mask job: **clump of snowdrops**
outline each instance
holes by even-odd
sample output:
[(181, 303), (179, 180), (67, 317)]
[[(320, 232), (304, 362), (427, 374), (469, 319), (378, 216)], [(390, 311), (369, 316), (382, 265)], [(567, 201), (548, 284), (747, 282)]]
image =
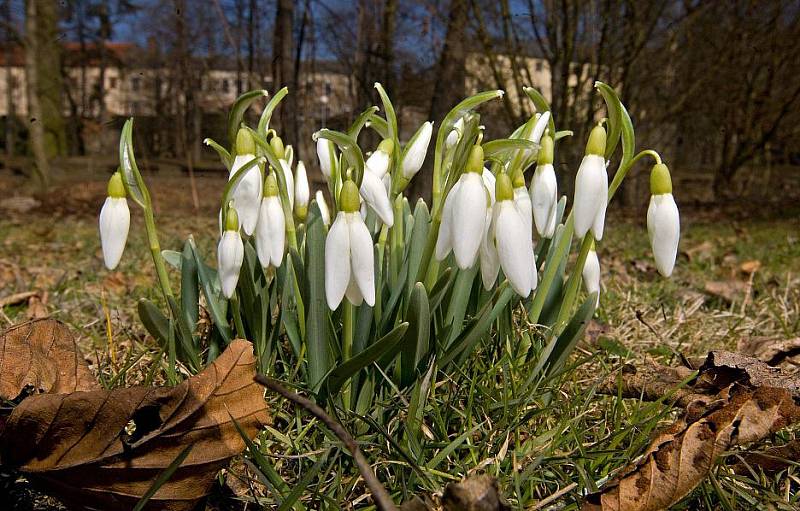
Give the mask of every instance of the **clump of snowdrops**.
[[(570, 131), (558, 130), (546, 100), (534, 89), (525, 89), (537, 112), (504, 139), (485, 141), (477, 106), (503, 97), (502, 90), (478, 93), (454, 106), (437, 129), (425, 121), (408, 141), (401, 141), (394, 107), (380, 84), (375, 85), (383, 105), (363, 111), (346, 132), (323, 129), (314, 134), (319, 167), (326, 186), (312, 194), (305, 165), (270, 125), (270, 117), (288, 90), (282, 89), (263, 107), (257, 125), (243, 123), (245, 111), (268, 94), (261, 90), (244, 93), (231, 108), (227, 148), (209, 139), (231, 177), (221, 192), (217, 265), (208, 265), (190, 237), (181, 251), (160, 250), (150, 196), (134, 158), (131, 119), (124, 125), (120, 143), (120, 169), (109, 181), (109, 196), (100, 214), (100, 232), (106, 266), (114, 269), (122, 255), (129, 226), (128, 198), (142, 208), (152, 256), (167, 311), (144, 299), (138, 305), (141, 321), (169, 356), (170, 378), (177, 379), (176, 362), (195, 372), (216, 357), (236, 336), (253, 341), (261, 371), (298, 382), (319, 399), (363, 415), (386, 388), (414, 388), (413, 396), (434, 371), (453, 372), (477, 349), (510, 343), (519, 358), (534, 365), (533, 375), (547, 375), (562, 367), (601, 300), (600, 261), (607, 206), (633, 164), (646, 156), (654, 160), (647, 224), (657, 268), (666, 277), (673, 271), (679, 238), (679, 218), (668, 168), (653, 149), (636, 153), (631, 119), (613, 89), (600, 82), (595, 85), (607, 105), (607, 119), (599, 120), (586, 141), (570, 140)], [(567, 197), (559, 197), (553, 163), (561, 143), (585, 143), (585, 154), (577, 171), (574, 196), (567, 215)], [(422, 167), (431, 142), (433, 146), (431, 203), (409, 201), (405, 190)], [(381, 141), (375, 147), (360, 147), (359, 136), (365, 129), (375, 130)], [(214, 326), (203, 336), (197, 331), (201, 307), (206, 310)], [(180, 292), (173, 293), (166, 265), (180, 270)], [(577, 246), (575, 264), (568, 264), (574, 240)], [(607, 166), (618, 161), (611, 184)]]

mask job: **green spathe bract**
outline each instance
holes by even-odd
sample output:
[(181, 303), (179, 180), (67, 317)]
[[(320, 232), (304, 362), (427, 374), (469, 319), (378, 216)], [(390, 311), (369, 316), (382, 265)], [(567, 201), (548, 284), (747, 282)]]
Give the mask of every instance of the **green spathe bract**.
[[(374, 256), (374, 306), (359, 301), (352, 288), (335, 311), (326, 303), (325, 248), (328, 231), (316, 201), (311, 201), (305, 219), (292, 215), (281, 165), (287, 150), (279, 134), (267, 127), (269, 118), (287, 91), (281, 90), (268, 105), (269, 113), (254, 127), (243, 126), (244, 112), (263, 92), (248, 93), (238, 100), (230, 118), (236, 124), (230, 150), (215, 146), (226, 166), (231, 154), (253, 154), (243, 169), (261, 168), (265, 197), (280, 200), (286, 221), (286, 253), (279, 267), (261, 268), (253, 239), (244, 239), (244, 254), (238, 282), (230, 301), (222, 295), (217, 273), (191, 239), (179, 257), (153, 255), (156, 265), (179, 263), (182, 289), (178, 300), (172, 293), (165, 270), (157, 270), (169, 309), (163, 314), (150, 301), (139, 308), (147, 330), (194, 373), (215, 358), (234, 337), (253, 341), (260, 370), (314, 395), (320, 403), (344, 418), (361, 417), (358, 428), (385, 431), (387, 411), (397, 402), (408, 402), (408, 431), (390, 439), (391, 449), (403, 449), (409, 460), (433, 468), (470, 439), (470, 426), (443, 445), (433, 447), (422, 430), (430, 396), (446, 390), (470, 395), (470, 384), (440, 390), (434, 383), (446, 380), (461, 381), (462, 370), (475, 364), (477, 351), (488, 360), (500, 353), (532, 370), (526, 389), (564, 369), (588, 319), (594, 314), (598, 298), (581, 292), (581, 272), (595, 241), (589, 235), (573, 247), (574, 221), (564, 198), (559, 201), (552, 240), (537, 239), (538, 285), (526, 298), (520, 298), (502, 275), (488, 291), (482, 286), (480, 260), (471, 267), (458, 268), (452, 255), (438, 261), (433, 257), (449, 196), (456, 197), (461, 178), (487, 183), (494, 182), (496, 201), (512, 201), (515, 189), (530, 181), (534, 162), (544, 166), (553, 162), (553, 142), (568, 132), (557, 129), (552, 115), (539, 145), (518, 138), (521, 126), (502, 139), (484, 142), (478, 106), (503, 96), (499, 91), (482, 92), (460, 102), (439, 125), (433, 159), (432, 202), (411, 204), (403, 191), (402, 160), (409, 146), (398, 139), (397, 117), (385, 90), (377, 85), (385, 117), (371, 106), (346, 130), (318, 130), (313, 140), (326, 139), (339, 148), (322, 155), (332, 157), (330, 175), (316, 177), (326, 181), (332, 220), (342, 211), (350, 215), (364, 214), (370, 238), (365, 238)], [(633, 163), (646, 156), (658, 157), (651, 149), (636, 154), (631, 120), (611, 87), (596, 84), (608, 108), (608, 134), (601, 124), (592, 129), (585, 152), (613, 162), (614, 151), (623, 153), (608, 192), (609, 203)], [(375, 212), (362, 204), (360, 190), (365, 170), (364, 153), (358, 144), (359, 132), (372, 128), (382, 140), (376, 150), (389, 154), (389, 199), (394, 220), (391, 228), (377, 220)], [(130, 122), (125, 125), (120, 150), (123, 185), (129, 196), (153, 219), (148, 191), (134, 163)], [(239, 175), (234, 175), (222, 192), (223, 227), (238, 231), (237, 216), (225, 206)], [(538, 112), (550, 111), (541, 94), (525, 89)], [(206, 310), (211, 326), (206, 334), (198, 335), (199, 310)], [(445, 144), (446, 137), (460, 118), (460, 135), (454, 144)], [(655, 190), (665, 194), (664, 177), (657, 177)], [(427, 472), (422, 469), (412, 480), (417, 485)], [(518, 322), (515, 316), (524, 310), (528, 321)], [(154, 221), (148, 228), (158, 246)], [(360, 261), (341, 261), (341, 270)], [(284, 494), (287, 487), (272, 481)], [(579, 142), (566, 138), (560, 144)], [(468, 233), (451, 232), (454, 238)]]

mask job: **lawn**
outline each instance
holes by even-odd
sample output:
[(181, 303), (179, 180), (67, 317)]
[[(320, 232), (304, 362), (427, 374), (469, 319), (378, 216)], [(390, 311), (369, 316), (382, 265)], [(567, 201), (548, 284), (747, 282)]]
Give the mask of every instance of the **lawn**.
[[(384, 395), (381, 404), (367, 416), (345, 415), (338, 418), (357, 438), (381, 481), (399, 502), (421, 491), (434, 492), (466, 475), (483, 472), (499, 477), (501, 491), (515, 509), (532, 509), (560, 490), (569, 490), (551, 504), (557, 509), (575, 509), (583, 492), (595, 490), (611, 473), (642, 453), (652, 432), (670, 421), (674, 414), (664, 405), (597, 394), (597, 385), (624, 365), (649, 358), (672, 363), (716, 349), (736, 349), (741, 339), (796, 337), (800, 328), (800, 220), (793, 218), (728, 220), (727, 215), (684, 213), (680, 258), (673, 279), (663, 280), (654, 269), (642, 212), (615, 212), (598, 252), (602, 269), (603, 292), (596, 318), (566, 369), (552, 379), (530, 379), (530, 365), (514, 345), (486, 345), (463, 365), (461, 373), (431, 383), (427, 399), (400, 392)], [(139, 297), (160, 301), (139, 214), (134, 213), (125, 257), (115, 273), (102, 266), (95, 216), (103, 200), (105, 184), (100, 181), (69, 182), (29, 212), (2, 210), (0, 217), (0, 300), (17, 293), (36, 292), (36, 296), (3, 306), (0, 324), (12, 324), (45, 311), (73, 327), (92, 369), (106, 386), (115, 386), (164, 382), (166, 373), (155, 344), (138, 321), (135, 304)], [(310, 419), (275, 396), (268, 395), (274, 421), (260, 436), (260, 447), (288, 488), (303, 489), (297, 497), (306, 504), (352, 502), (354, 508), (366, 505), (368, 493), (341, 444)], [(225, 177), (199, 176), (200, 209), (194, 212), (185, 176), (160, 175), (150, 178), (163, 249), (179, 249), (189, 234), (212, 262), (217, 235), (216, 208)], [(797, 509), (798, 467), (791, 467), (770, 478), (738, 475), (723, 464), (675, 509)], [(235, 462), (212, 500), (227, 510), (238, 500), (276, 507), (271, 484), (262, 484), (257, 464)], [(405, 432), (411, 409), (421, 410), (421, 435), (413, 439)], [(793, 438), (797, 432), (785, 431), (772, 440), (779, 444)], [(533, 328), (520, 319), (516, 328)]]

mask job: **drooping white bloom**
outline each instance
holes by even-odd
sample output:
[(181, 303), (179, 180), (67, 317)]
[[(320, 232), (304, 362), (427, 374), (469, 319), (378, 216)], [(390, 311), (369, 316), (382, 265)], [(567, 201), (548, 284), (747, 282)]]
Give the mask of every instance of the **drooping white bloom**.
[(532, 241), (531, 221), (526, 222), (521, 213), (515, 200), (510, 178), (507, 174), (502, 174), (498, 176), (496, 193), (497, 201), (493, 207), (493, 216), (489, 234), (489, 240), (493, 238), (501, 268), (515, 292), (521, 296), (527, 297), (537, 284), (537, 273)]
[(402, 176), (407, 180), (411, 180), (422, 167), (432, 135), (432, 122), (424, 122), (408, 143), (402, 158)]
[(125, 247), (130, 225), (130, 214), (120, 173), (116, 172), (110, 179), (108, 187), (108, 195), (101, 209), (99, 220), (99, 227), (101, 244), (105, 266), (110, 270), (115, 269), (118, 265)]
[(473, 266), (477, 258), (484, 232), (487, 209), (487, 191), (480, 175), (476, 172), (465, 172), (451, 190), (445, 201), (440, 229), (436, 247), (436, 258), (442, 260), (453, 250), (457, 265), (462, 269), (467, 269)]
[(463, 133), (464, 129), (464, 118), (460, 117), (454, 124), (452, 130), (448, 134), (445, 141), (445, 144), (448, 149), (452, 147), (457, 144)]
[[(237, 210), (241, 219), (242, 228), (246, 234), (250, 235), (254, 232), (258, 218), (258, 213), (263, 191), (261, 172), (257, 164), (249, 168), (236, 184), (232, 192), (233, 205)], [(233, 178), (239, 170), (256, 157), (255, 154), (238, 154), (235, 158), (230, 171), (229, 179)]]
[(490, 290), (496, 281), (500, 270), (500, 263), (499, 258), (494, 240), (494, 232), (492, 228), (493, 222), (493, 207), (487, 211), (484, 230), (480, 250), (480, 265), (482, 282), (486, 290)]
[(605, 131), (600, 125), (592, 129), (587, 147), (587, 151), (580, 165), (575, 181), (574, 214), (574, 224), (575, 234), (582, 239), (591, 228), (595, 240), (602, 240), (608, 191), (608, 176), (603, 155), (605, 148)]
[(651, 197), (647, 214), (647, 223), (649, 236), (657, 269), (663, 276), (668, 277), (672, 274), (676, 260), (680, 234), (680, 221), (678, 208), (672, 193), (671, 179), (666, 165), (656, 164), (651, 173)]
[(598, 257), (596, 252), (593, 248), (589, 250), (582, 272), (582, 276), (585, 288), (589, 294), (597, 292), (597, 298), (595, 306), (596, 308), (599, 304), (600, 286), (600, 266)]
[(514, 188), (514, 201), (517, 209), (524, 223), (525, 231), (532, 242), (533, 223), (532, 204), (528, 191), (523, 182), (522, 185)]
[(256, 251), (262, 267), (280, 267), (284, 256), (286, 242), (285, 215), (280, 200), (278, 186), (274, 175), (270, 174), (266, 179), (265, 190), (265, 195), (260, 206), (259, 215), (255, 238)]
[(326, 179), (330, 179), (334, 163), (336, 159), (336, 153), (334, 145), (330, 140), (321, 137), (317, 139), (316, 146), (321, 170)]
[(301, 160), (297, 162), (294, 191), (295, 203), (294, 208), (295, 212), (299, 218), (304, 219), (307, 213), (307, 210), (310, 199), (310, 192), (306, 169), (304, 164)]
[(321, 218), (325, 226), (330, 226), (331, 219), (330, 218), (330, 212), (324, 196), (321, 190), (317, 190), (315, 194), (315, 199), (317, 203), (320, 213)]
[(291, 209), (294, 209), (295, 193), (295, 182), (293, 173), (290, 165), (288, 161), (284, 159), (280, 159), (279, 161), (284, 177), (286, 185), (286, 189)]
[(530, 195), (534, 221), (538, 234), (545, 238), (550, 238), (554, 235), (557, 211), (558, 194), (557, 189), (557, 180), (553, 166), (553, 139), (547, 135), (542, 137), (537, 164), (530, 186)]
[(360, 188), (360, 193), (367, 205), (376, 212), (381, 221), (389, 227), (393, 225), (394, 218), (392, 206), (383, 179), (388, 171), (393, 144), (390, 139), (386, 139), (380, 143), (377, 149), (367, 160)]
[(373, 307), (375, 301), (374, 266), (373, 242), (367, 227), (358, 211), (358, 193), (353, 181), (346, 181), (340, 193), (341, 208), (328, 233), (325, 246), (325, 281), (326, 299), (330, 309), (335, 311), (345, 296), (353, 305), (359, 305), (364, 302)]
[(222, 292), (225, 297), (229, 299), (233, 296), (235, 292), (244, 255), (244, 248), (241, 236), (239, 232), (239, 224), (237, 212), (232, 206), (228, 211), (225, 229), (218, 245), (217, 257), (218, 261), (218, 275), (220, 280)]

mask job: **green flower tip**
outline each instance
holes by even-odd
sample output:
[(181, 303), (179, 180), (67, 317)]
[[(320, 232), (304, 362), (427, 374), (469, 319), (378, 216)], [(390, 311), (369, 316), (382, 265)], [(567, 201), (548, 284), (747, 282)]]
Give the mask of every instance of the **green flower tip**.
[(123, 182), (121, 173), (117, 170), (111, 177), (108, 184), (108, 196), (114, 198), (125, 198), (126, 194)]
[(470, 172), (481, 174), (483, 170), (484, 152), (481, 145), (474, 145), (471, 149), (468, 158), (465, 171)]
[(662, 163), (660, 163), (653, 166), (650, 177), (650, 183), (651, 193), (654, 195), (672, 193), (672, 185), (670, 173), (667, 166)]
[(585, 155), (593, 155), (604, 156), (606, 145), (606, 132), (603, 126), (598, 124), (591, 130), (586, 147)]
[(553, 139), (549, 134), (545, 134), (541, 139), (540, 144), (540, 148), (538, 154), (537, 161), (537, 165), (552, 164), (554, 160), (554, 143)]
[(237, 155), (251, 154), (255, 154), (255, 142), (251, 133), (245, 128), (240, 128), (237, 133), (235, 145), (235, 151)]
[(270, 145), (273, 151), (278, 159), (285, 159), (285, 148), (282, 139), (276, 135), (270, 141)]
[(264, 196), (268, 197), (279, 196), (279, 191), (278, 184), (275, 175), (271, 173), (267, 175), (264, 186)]
[(358, 212), (360, 208), (360, 200), (358, 187), (356, 185), (353, 181), (348, 179), (343, 184), (339, 194), (340, 209), (347, 213), (351, 213)]
[(238, 214), (235, 208), (231, 206), (228, 210), (226, 218), (225, 229), (227, 231), (239, 231), (239, 221)]
[(377, 150), (385, 152), (387, 154), (391, 155), (394, 148), (394, 143), (392, 139), (387, 138), (382, 141), (378, 146)]
[(589, 251), (596, 252), (596, 242), (594, 238), (592, 237), (590, 245)]
[(497, 201), (509, 200), (513, 200), (514, 195), (512, 185), (511, 179), (506, 173), (502, 173), (497, 176), (495, 187), (495, 196)]

